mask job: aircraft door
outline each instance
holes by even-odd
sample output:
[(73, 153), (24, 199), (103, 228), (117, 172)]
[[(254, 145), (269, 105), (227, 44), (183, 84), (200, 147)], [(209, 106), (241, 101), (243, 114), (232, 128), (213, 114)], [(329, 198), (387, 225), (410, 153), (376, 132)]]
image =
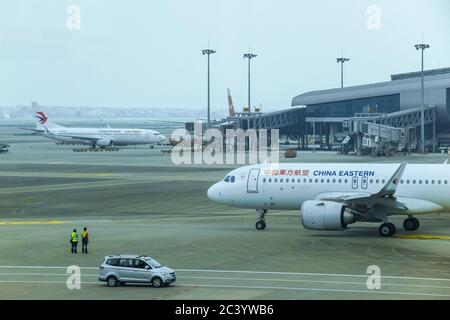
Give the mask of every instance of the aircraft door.
[(361, 188), (363, 189), (367, 189), (368, 187), (368, 178), (369, 177), (365, 176), (361, 178)]
[(353, 177), (352, 180), (352, 187), (353, 189), (357, 189), (358, 187), (358, 177)]
[(258, 193), (258, 180), (260, 172), (260, 169), (251, 169), (249, 172), (247, 183), (247, 192), (250, 193)]

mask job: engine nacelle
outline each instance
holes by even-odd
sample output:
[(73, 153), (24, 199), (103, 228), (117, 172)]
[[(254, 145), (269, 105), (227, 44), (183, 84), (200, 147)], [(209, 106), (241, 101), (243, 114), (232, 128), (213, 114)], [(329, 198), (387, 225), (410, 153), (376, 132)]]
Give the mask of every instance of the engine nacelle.
[(112, 145), (113, 141), (110, 139), (99, 139), (96, 143), (97, 146), (100, 147), (107, 147)]
[(301, 208), (302, 220), (302, 224), (306, 229), (336, 231), (345, 229), (347, 225), (356, 222), (357, 216), (341, 203), (330, 201), (309, 200), (303, 203)]

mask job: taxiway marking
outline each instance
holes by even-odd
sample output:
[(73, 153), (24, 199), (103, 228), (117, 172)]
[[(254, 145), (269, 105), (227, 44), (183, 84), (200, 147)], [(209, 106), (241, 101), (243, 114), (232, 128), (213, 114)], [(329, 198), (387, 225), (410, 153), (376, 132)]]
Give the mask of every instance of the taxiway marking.
[(427, 240), (450, 240), (450, 236), (429, 235), (422, 234), (406, 234), (402, 235), (394, 236), (397, 238), (404, 239), (408, 239)]
[[(194, 272), (217, 273), (230, 273), (253, 274), (262, 274), (285, 275), (314, 276), (339, 277), (367, 278), (368, 274), (339, 274), (317, 273), (288, 272), (262, 271), (234, 270), (201, 269), (192, 269), (172, 268), (177, 272)], [(389, 276), (383, 275), (382, 278), (389, 279), (400, 279), (413, 280), (436, 281), (449, 281), (450, 283), (450, 278), (437, 278), (421, 277), (399, 276)], [(67, 269), (67, 266), (0, 266), (1, 269)], [(98, 270), (99, 267), (94, 267), (80, 266), (81, 269), (90, 270)]]
[(57, 225), (66, 223), (66, 221), (53, 220), (49, 220), (47, 221), (0, 221), (0, 225)]
[[(221, 288), (244, 289), (276, 290), (303, 291), (326, 292), (335, 292), (358, 293), (381, 294), (403, 295), (412, 296), (421, 296), (444, 297), (450, 297), (450, 294), (417, 293), (413, 292), (404, 292), (384, 291), (380, 291), (372, 290), (374, 291), (364, 290), (336, 289), (320, 288), (287, 287), (258, 286), (229, 285), (216, 285), (182, 284), (173, 285), (174, 288), (179, 287), (185, 287), (200, 288), (204, 287), (209, 288)], [(29, 283), (58, 284), (66, 284), (66, 281), (53, 281), (37, 280), (33, 281), (15, 280), (0, 280), (0, 283)], [(99, 282), (94, 282), (81, 282), (81, 284), (99, 284)]]
[[(366, 286), (366, 282), (337, 281), (314, 280), (296, 279), (286, 279), (266, 278), (262, 278), (222, 277), (212, 277), (190, 276), (182, 276), (181, 279), (204, 280), (211, 280), (252, 281), (266, 281), (291, 282), (311, 283), (334, 284), (361, 285)], [(445, 289), (450, 289), (450, 286), (417, 285), (413, 284), (387, 283), (383, 282), (383, 286), (406, 287), (422, 288)], [(7, 272), (3, 273), (0, 273), (0, 276), (5, 275), (30, 276), (62, 276), (66, 277), (69, 275), (66, 273), (18, 273)], [(82, 274), (81, 277), (98, 277), (98, 274)]]

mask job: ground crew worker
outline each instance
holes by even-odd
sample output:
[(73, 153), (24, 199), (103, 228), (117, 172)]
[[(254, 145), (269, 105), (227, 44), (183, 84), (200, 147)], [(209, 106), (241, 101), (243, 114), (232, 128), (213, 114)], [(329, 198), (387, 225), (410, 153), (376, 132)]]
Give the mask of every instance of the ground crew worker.
[(71, 252), (73, 253), (77, 253), (78, 237), (77, 230), (75, 229), (73, 229), (73, 233), (72, 231), (70, 240), (71, 246)]
[(84, 227), (82, 234), (82, 253), (88, 253), (87, 247), (89, 240), (89, 234), (86, 227)]

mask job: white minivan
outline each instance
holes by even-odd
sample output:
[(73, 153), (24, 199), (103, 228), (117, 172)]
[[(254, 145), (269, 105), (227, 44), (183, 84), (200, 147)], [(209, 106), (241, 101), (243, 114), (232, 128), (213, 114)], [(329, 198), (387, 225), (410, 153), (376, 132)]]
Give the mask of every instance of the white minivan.
[(157, 261), (149, 256), (141, 255), (111, 255), (106, 257), (100, 268), (99, 281), (105, 281), (109, 287), (114, 287), (121, 284), (130, 283), (150, 283), (157, 288), (167, 285), (176, 281), (176, 275), (174, 270), (162, 265)]

